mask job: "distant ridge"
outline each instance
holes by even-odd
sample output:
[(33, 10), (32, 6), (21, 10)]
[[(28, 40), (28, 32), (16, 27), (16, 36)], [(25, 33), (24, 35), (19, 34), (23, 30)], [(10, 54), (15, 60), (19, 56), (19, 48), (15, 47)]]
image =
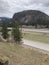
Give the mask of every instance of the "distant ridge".
[(5, 17), (0, 17), (0, 23), (5, 22), (10, 22), (11, 20), (11, 18)]

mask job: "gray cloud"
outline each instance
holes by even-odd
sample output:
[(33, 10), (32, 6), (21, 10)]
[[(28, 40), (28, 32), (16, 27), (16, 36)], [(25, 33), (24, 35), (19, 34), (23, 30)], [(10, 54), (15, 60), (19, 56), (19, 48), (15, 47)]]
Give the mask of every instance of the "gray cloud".
[(9, 13), (9, 6), (8, 2), (1, 0), (0, 1), (0, 16), (8, 15), (6, 14)]
[(49, 2), (46, 3), (42, 5), (46, 6), (44, 7), (49, 7)]
[(49, 15), (49, 0), (0, 0), (0, 16), (6, 16), (10, 17), (8, 16), (12, 17), (12, 16), (15, 12), (19, 12), (19, 11), (32, 9), (33, 10), (40, 10), (44, 12)]
[(9, 7), (8, 3), (1, 0), (0, 1), (0, 12), (2, 12), (3, 13), (8, 11)]

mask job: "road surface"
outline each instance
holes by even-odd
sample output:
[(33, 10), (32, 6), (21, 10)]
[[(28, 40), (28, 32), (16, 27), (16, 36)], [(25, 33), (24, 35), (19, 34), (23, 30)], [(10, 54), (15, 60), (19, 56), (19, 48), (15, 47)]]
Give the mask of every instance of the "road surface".
[(29, 40), (23, 39), (23, 44), (28, 45), (32, 47), (34, 47), (42, 50), (49, 51), (49, 44), (42, 43), (38, 42), (31, 41)]
[(45, 33), (49, 33), (49, 29), (32, 29), (22, 28), (22, 32), (40, 32)]
[[(21, 32), (25, 31), (23, 32), (38, 32), (49, 33), (49, 29), (44, 28), (46, 29), (34, 29), (24, 28), (20, 29), (22, 28), (19, 29), (23, 31)], [(7, 28), (10, 30), (12, 30), (12, 28), (10, 27)]]

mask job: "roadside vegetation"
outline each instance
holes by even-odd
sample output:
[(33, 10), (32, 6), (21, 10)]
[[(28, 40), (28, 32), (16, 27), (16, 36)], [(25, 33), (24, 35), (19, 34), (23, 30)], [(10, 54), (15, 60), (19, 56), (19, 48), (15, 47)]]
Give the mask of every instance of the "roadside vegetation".
[(34, 50), (31, 48), (29, 48), (25, 46), (17, 45), (17, 44), (13, 46), (14, 45), (8, 45), (10, 44), (0, 42), (0, 56), (5, 56), (9, 58), (10, 65), (49, 65), (49, 55), (45, 54), (42, 53), (37, 51), (38, 50)]
[(23, 34), (23, 38), (34, 41), (45, 43), (49, 43), (49, 34), (48, 33), (44, 33), (32, 32), (28, 33), (26, 32), (24, 33)]
[(4, 40), (9, 41), (13, 41), (15, 43), (20, 43), (21, 41), (22, 36), (20, 31), (19, 28), (19, 23), (17, 21), (13, 21), (12, 24), (12, 29), (10, 35), (9, 32), (8, 27), (6, 22), (3, 22), (2, 25), (0, 37), (1, 35), (3, 41), (4, 38)]

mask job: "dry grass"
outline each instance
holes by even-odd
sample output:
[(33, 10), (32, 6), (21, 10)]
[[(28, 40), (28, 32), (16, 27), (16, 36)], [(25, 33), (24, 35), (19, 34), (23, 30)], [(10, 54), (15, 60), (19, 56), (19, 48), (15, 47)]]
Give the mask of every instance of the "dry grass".
[(31, 41), (36, 41), (45, 43), (49, 43), (49, 34), (48, 33), (44, 33), (32, 32), (33, 33), (29, 32), (31, 33), (23, 33), (23, 37), (26, 39), (33, 40)]
[(32, 49), (23, 47), (20, 45), (10, 46), (9, 44), (0, 42), (0, 56), (3, 56), (1, 55), (6, 56), (8, 57), (10, 61), (10, 65), (49, 65), (49, 56), (46, 54), (41, 53)]

